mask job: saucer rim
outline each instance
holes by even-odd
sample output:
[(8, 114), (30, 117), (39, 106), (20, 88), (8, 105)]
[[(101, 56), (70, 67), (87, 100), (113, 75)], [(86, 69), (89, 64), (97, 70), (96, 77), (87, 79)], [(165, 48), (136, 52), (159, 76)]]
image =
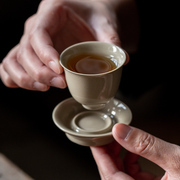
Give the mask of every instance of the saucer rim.
[[(69, 101), (73, 101), (79, 105), (82, 105), (76, 101), (73, 97), (69, 97), (71, 98), (68, 98), (62, 101), (56, 105), (53, 111), (52, 115), (53, 121), (57, 127), (65, 133), (69, 134), (73, 136), (87, 138), (100, 138), (104, 137), (103, 138), (108, 136), (112, 136), (112, 131), (104, 133), (99, 134), (95, 133), (97, 134), (78, 134), (78, 133), (71, 130), (67, 128), (65, 128), (61, 126), (60, 125), (57, 121), (55, 117), (56, 111), (57, 113), (58, 108), (64, 104)], [(130, 109), (125, 103), (118, 99), (114, 98), (111, 100), (115, 101), (119, 101), (118, 102), (123, 104), (127, 109), (128, 112), (129, 110), (130, 119), (128, 123), (129, 125), (132, 121), (132, 113)]]

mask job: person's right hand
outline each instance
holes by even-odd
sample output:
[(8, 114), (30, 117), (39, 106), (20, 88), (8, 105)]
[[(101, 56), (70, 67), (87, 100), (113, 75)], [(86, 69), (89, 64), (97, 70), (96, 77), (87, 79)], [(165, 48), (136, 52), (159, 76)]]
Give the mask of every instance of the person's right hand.
[(120, 46), (120, 41), (117, 32), (116, 17), (115, 12), (110, 3), (103, 1), (79, 1), (57, 0), (45, 0), (42, 1), (36, 14), (31, 17), (26, 21), (25, 26), (24, 33), (19, 44), (11, 50), (0, 65), (0, 77), (5, 85), (12, 88), (21, 87), (26, 89), (44, 91), (48, 90), (50, 86), (61, 88), (66, 88), (66, 83), (62, 68), (59, 63), (59, 55), (66, 47), (79, 42), (97, 40), (112, 43)]
[[(104, 146), (98, 147), (91, 147), (92, 152), (97, 165), (102, 180), (136, 180), (180, 180), (180, 146), (166, 142), (148, 133), (134, 127), (128, 126), (124, 124), (119, 123), (114, 126), (112, 131), (114, 139), (117, 140), (112, 143)], [(138, 161), (139, 155), (153, 162), (159, 166), (164, 169), (165, 173), (163, 177), (157, 177), (153, 174), (146, 172), (142, 171), (140, 165)], [(128, 151), (123, 161), (119, 155), (122, 146)]]

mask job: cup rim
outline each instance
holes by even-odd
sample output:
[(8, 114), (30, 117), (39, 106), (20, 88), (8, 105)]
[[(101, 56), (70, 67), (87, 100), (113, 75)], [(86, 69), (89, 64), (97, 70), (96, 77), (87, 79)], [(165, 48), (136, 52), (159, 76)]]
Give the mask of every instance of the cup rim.
[[(85, 41), (87, 42), (82, 42), (74, 44), (70, 46), (61, 52), (63, 53), (60, 54), (60, 58), (59, 60), (60, 64), (63, 68), (65, 70), (71, 73), (82, 76), (88, 76), (92, 77), (97, 76), (95, 77), (100, 76), (112, 73), (112, 72), (116, 71), (116, 70), (121, 68), (125, 64), (127, 57), (127, 56), (124, 50), (118, 46), (117, 45), (105, 42), (97, 41)], [(61, 61), (63, 54), (70, 49), (71, 49), (76, 46), (80, 46), (84, 44), (104, 44), (111, 45), (115, 46), (115, 47), (123, 52), (124, 56), (122, 64), (118, 67), (115, 68), (115, 69), (102, 73), (91, 74), (81, 73), (76, 72), (71, 70), (66, 67), (65, 66)]]

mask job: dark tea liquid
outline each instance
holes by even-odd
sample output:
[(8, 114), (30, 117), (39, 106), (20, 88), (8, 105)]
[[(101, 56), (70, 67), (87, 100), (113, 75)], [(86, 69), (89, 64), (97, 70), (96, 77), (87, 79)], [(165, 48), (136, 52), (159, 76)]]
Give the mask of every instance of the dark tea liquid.
[(85, 74), (95, 74), (104, 73), (112, 70), (116, 68), (116, 66), (114, 62), (109, 58), (97, 55), (96, 55), (81, 54), (76, 56), (71, 59), (70, 58), (67, 65), (68, 69), (70, 69), (72, 71)]

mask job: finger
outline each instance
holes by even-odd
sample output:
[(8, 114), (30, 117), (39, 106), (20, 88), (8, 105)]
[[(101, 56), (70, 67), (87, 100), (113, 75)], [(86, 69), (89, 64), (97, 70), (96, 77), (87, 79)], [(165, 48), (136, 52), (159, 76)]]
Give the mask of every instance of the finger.
[(78, 40), (79, 42), (86, 41), (95, 41), (96, 39), (94, 35), (94, 33), (87, 23), (70, 8), (65, 7), (64, 10), (66, 11), (66, 15), (68, 19), (69, 22), (66, 22), (67, 27), (71, 30), (72, 29), (73, 29), (73, 33), (72, 31), (67, 32), (69, 33), (73, 36), (78, 36), (76, 37), (76, 41)]
[[(50, 88), (48, 86), (38, 82), (36, 82), (29, 76), (27, 74), (17, 62), (18, 61), (12, 61), (10, 58), (11, 62), (11, 66), (7, 66), (7, 64), (5, 68), (8, 73), (12, 78), (13, 82), (14, 82), (20, 87), (25, 89), (32, 90), (46, 91)], [(13, 87), (13, 85), (10, 86)]]
[(6, 72), (4, 69), (3, 64), (0, 64), (0, 77), (5, 86), (6, 86), (10, 88), (17, 88), (18, 87)]
[[(116, 31), (111, 25), (111, 24), (105, 24), (101, 26), (99, 25), (96, 27), (95, 28), (97, 36), (97, 40), (100, 41), (109, 43), (114, 44), (120, 47), (121, 46), (121, 42), (120, 41), (119, 36)], [(124, 51), (126, 56), (126, 60), (124, 64), (124, 65), (128, 64), (130, 59), (128, 53), (124, 50), (122, 51)]]
[(34, 31), (32, 35), (31, 34), (30, 42), (32, 46), (32, 47), (40, 60), (48, 67), (54, 71), (55, 73), (60, 74), (64, 71), (63, 70), (59, 63), (59, 56), (60, 56), (58, 52), (54, 49), (54, 46), (49, 34), (46, 30), (41, 29), (37, 29), (39, 30)]
[(116, 124), (113, 128), (113, 135), (117, 142), (129, 151), (133, 153), (137, 154), (155, 163), (164, 169), (164, 170), (176, 175), (179, 173), (180, 163), (179, 164), (180, 158), (180, 148), (177, 146), (173, 144), (168, 143), (145, 132), (136, 128), (128, 126), (124, 124)]
[[(122, 170), (124, 169), (122, 162), (122, 161), (119, 157), (120, 152), (121, 148), (121, 146), (115, 141), (111, 143), (102, 147), (99, 147), (108, 154), (106, 155), (110, 157), (111, 157), (113, 163), (114, 161), (115, 165), (118, 169), (119, 170), (123, 171)], [(104, 175), (103, 175), (104, 173), (100, 171), (102, 170), (98, 167), (99, 172), (102, 180), (104, 179)], [(99, 148), (98, 146), (97, 148)]]
[[(97, 10), (95, 11), (96, 15), (93, 16), (97, 18), (93, 18), (91, 24), (92, 22), (92, 27), (93, 27), (96, 33), (97, 40), (100, 41), (106, 42), (114, 44), (118, 46), (121, 46), (121, 42), (119, 36), (117, 32), (117, 28), (116, 19), (115, 15), (106, 8), (102, 7), (101, 11)], [(98, 13), (101, 12), (101, 14)], [(104, 14), (103, 16), (101, 15)]]
[(121, 46), (121, 44), (118, 33), (115, 30), (112, 26), (110, 26), (112, 25), (107, 23), (109, 22), (105, 23), (101, 26), (100, 25), (96, 27), (95, 28), (96, 33), (97, 37), (97, 40), (100, 41), (114, 44), (118, 46)]
[(35, 14), (31, 16), (25, 21), (24, 30), (24, 34), (30, 33), (33, 27), (33, 22), (35, 22), (36, 16), (36, 14)]
[[(51, 15), (47, 16), (46, 14), (46, 12), (44, 16), (43, 16), (36, 14), (27, 19), (25, 23), (25, 29), (24, 33), (29, 37), (28, 41), (33, 44), (31, 44), (39, 58), (47, 67), (51, 68), (54, 72), (58, 74), (62, 73), (63, 70), (58, 61), (59, 59), (59, 53), (53, 48), (53, 44), (48, 32), (45, 30), (48, 28), (45, 28), (44, 25), (48, 18), (46, 18), (46, 16), (48, 17)], [(44, 6), (42, 5), (47, 3), (44, 1), (43, 0), (41, 4), (39, 7), (43, 6), (43, 12), (48, 7), (50, 6)], [(41, 26), (38, 25), (39, 21), (41, 25)], [(44, 31), (43, 28), (41, 27), (44, 27)]]
[(96, 25), (94, 25), (95, 33), (96, 31), (97, 40), (110, 43), (114, 44), (118, 46), (121, 46), (121, 42), (120, 41), (119, 36), (116, 30), (111, 23), (111, 21), (107, 19), (105, 18), (107, 17), (101, 17), (99, 20), (99, 22), (97, 18), (96, 21), (100, 23), (96, 23)]
[(105, 179), (103, 180), (110, 179), (117, 180), (121, 179), (132, 180), (134, 179), (132, 178), (120, 170), (119, 169), (116, 164), (114, 160), (115, 160), (110, 154), (109, 150), (108, 150), (107, 146), (103, 146), (101, 147), (91, 147), (91, 150), (94, 158), (98, 167), (102, 180)]
[(122, 161), (120, 157), (121, 146), (115, 141), (113, 141), (113, 142), (103, 147), (112, 159), (114, 162), (116, 166), (119, 170), (124, 171), (124, 169)]
[[(93, 19), (92, 22), (93, 27), (96, 33), (97, 40), (100, 41), (109, 43), (114, 44), (120, 47), (121, 47), (121, 42), (117, 31), (117, 27), (115, 17), (112, 16), (112, 17), (107, 16), (97, 15), (96, 19)], [(128, 64), (129, 60), (129, 56), (127, 52), (125, 51), (124, 51), (126, 55), (126, 61), (124, 65)]]
[(18, 62), (22, 65), (24, 69), (35, 81), (45, 84), (49, 86), (52, 86), (60, 88), (64, 88), (67, 86), (65, 80), (64, 74), (59, 75), (55, 73), (50, 69), (43, 64), (39, 59), (29, 44), (25, 35), (21, 41), (22, 42), (20, 48), (18, 52), (17, 58)]
[(146, 172), (142, 172), (141, 169), (140, 165), (138, 161), (139, 157), (139, 155), (133, 153), (127, 152), (127, 153), (124, 159), (125, 172), (129, 173), (128, 174), (136, 179), (141, 180), (145, 180), (143, 179), (150, 180), (155, 180), (156, 176), (150, 173)]
[[(33, 90), (46, 91), (50, 88), (48, 86), (38, 82), (34, 81), (24, 70), (20, 64), (16, 61), (16, 57), (17, 51), (19, 47), (20, 46), (17, 46), (11, 50), (7, 56), (3, 61), (3, 67), (5, 71), (2, 71), (6, 77), (7, 78), (7, 77), (18, 86), (26, 89)], [(7, 79), (6, 81), (4, 82), (8, 83)]]
[(141, 168), (138, 162), (139, 156), (139, 155), (133, 153), (127, 152), (127, 153), (124, 159), (124, 164), (126, 172), (128, 173), (132, 176), (140, 172), (141, 170)]

